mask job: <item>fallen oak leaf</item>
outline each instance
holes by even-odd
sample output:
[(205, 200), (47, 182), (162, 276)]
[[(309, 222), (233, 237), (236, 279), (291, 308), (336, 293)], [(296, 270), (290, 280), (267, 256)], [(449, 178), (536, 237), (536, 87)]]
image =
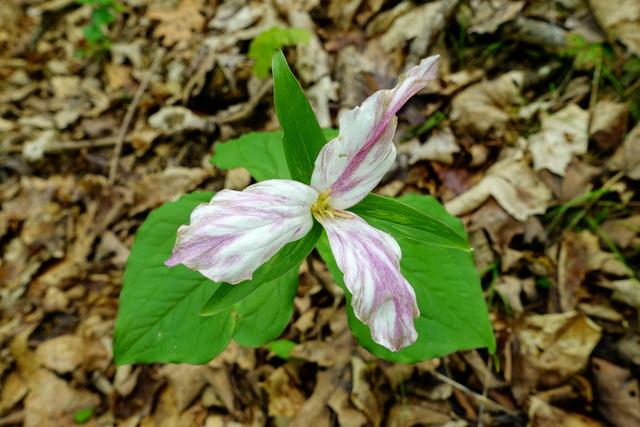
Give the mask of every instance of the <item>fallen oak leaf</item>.
[(197, 32), (201, 31), (204, 27), (205, 19), (202, 13), (202, 4), (194, 0), (181, 0), (176, 9), (170, 8), (152, 9), (147, 12), (147, 17), (160, 22), (153, 32), (153, 37), (162, 38), (162, 45), (168, 47), (172, 46), (178, 42), (186, 42)]

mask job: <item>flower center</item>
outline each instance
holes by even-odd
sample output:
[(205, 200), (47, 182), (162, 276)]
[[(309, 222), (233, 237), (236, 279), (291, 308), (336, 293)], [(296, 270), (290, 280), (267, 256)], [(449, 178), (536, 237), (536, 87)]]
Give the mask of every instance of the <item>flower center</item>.
[(347, 219), (353, 218), (354, 217), (343, 212), (334, 210), (329, 204), (330, 199), (332, 198), (328, 195), (331, 193), (331, 189), (328, 189), (324, 194), (320, 195), (316, 202), (311, 206), (311, 211), (315, 218), (321, 223), (323, 223), (324, 218), (328, 217), (332, 218), (335, 217), (339, 217)]

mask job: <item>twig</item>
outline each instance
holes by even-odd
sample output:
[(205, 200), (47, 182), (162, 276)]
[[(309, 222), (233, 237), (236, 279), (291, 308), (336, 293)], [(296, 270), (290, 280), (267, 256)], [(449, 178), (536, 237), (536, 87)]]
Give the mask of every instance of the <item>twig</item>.
[(484, 402), (487, 406), (511, 415), (518, 415), (518, 413), (482, 395), (477, 393), (463, 385), (436, 371), (431, 371), (430, 373), (442, 381), (456, 388), (465, 393), (469, 394), (473, 396), (481, 402)]
[(128, 108), (122, 124), (119, 131), (110, 167), (108, 182), (110, 186), (114, 184), (117, 173), (117, 169), (122, 149), (122, 147), (128, 128), (142, 96), (144, 93), (155, 71), (160, 64), (166, 53), (166, 49), (161, 48), (156, 55), (143, 80), (137, 90), (131, 103)]
[(484, 422), (483, 418), (486, 407), (487, 394), (488, 396), (489, 383), (491, 380), (491, 355), (487, 359), (487, 363), (482, 395), (483, 399), (479, 402), (478, 421), (478, 427), (484, 427)]

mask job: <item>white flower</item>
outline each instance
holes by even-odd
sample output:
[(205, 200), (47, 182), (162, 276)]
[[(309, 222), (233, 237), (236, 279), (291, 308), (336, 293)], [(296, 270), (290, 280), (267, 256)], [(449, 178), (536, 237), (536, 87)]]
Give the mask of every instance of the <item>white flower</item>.
[(364, 101), (362, 105), (340, 116), (340, 132), (338, 137), (328, 142), (317, 157), (310, 185), (291, 180), (268, 180), (250, 186), (241, 192), (224, 190), (216, 194), (209, 203), (198, 206), (191, 215), (191, 225), (180, 227), (176, 244), (167, 265), (174, 266), (181, 263), (216, 282), (235, 284), (252, 278), (253, 273), (287, 243), (300, 239), (312, 229), (314, 218), (324, 226), (333, 252), (347, 287), (353, 296), (351, 301), (356, 317), (370, 327), (373, 340), (395, 352), (414, 343), (418, 336), (412, 320), (420, 315), (414, 290), (400, 272), (401, 249), (393, 237), (369, 225), (361, 218), (347, 210), (362, 200), (379, 182), (394, 162), (396, 150), (392, 140), (397, 122), (396, 113), (408, 100), (434, 78), (439, 57), (435, 56), (426, 59), (403, 75), (394, 89), (378, 91)]

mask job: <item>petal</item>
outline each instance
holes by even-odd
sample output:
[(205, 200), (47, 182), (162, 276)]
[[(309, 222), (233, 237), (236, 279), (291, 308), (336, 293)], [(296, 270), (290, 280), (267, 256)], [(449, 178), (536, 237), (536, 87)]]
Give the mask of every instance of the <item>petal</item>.
[(300, 239), (309, 232), (313, 224), (311, 206), (317, 199), (319, 195), (312, 187), (292, 180), (268, 180), (249, 186), (243, 192), (224, 190), (216, 194), (208, 204), (201, 204), (191, 214), (190, 225), (179, 227), (177, 241), (170, 259), (164, 263), (170, 267), (181, 263), (191, 269), (196, 270), (215, 282), (226, 282), (232, 284), (251, 279), (254, 271), (267, 261), (287, 243)]
[(317, 157), (310, 185), (323, 194), (331, 188), (332, 207), (336, 209), (347, 209), (360, 201), (377, 185), (393, 163), (396, 155), (396, 150), (392, 140), (397, 123), (396, 112), (415, 94), (435, 78), (439, 56), (433, 56), (423, 60), (418, 66), (412, 68), (399, 78), (399, 82), (394, 89), (378, 91), (364, 101), (362, 105), (343, 114), (340, 118), (340, 132), (338, 137), (327, 143)]
[(391, 236), (369, 225), (359, 217), (350, 212), (345, 212), (354, 217), (350, 219), (335, 217), (324, 217), (323, 223), (338, 266), (343, 273), (345, 285), (352, 294), (351, 303), (356, 317), (369, 326), (374, 341), (393, 351), (397, 351), (414, 343), (418, 338), (413, 319), (419, 317), (420, 313), (417, 305), (415, 293), (408, 281), (402, 276), (399, 265), (401, 254), (400, 247)]

